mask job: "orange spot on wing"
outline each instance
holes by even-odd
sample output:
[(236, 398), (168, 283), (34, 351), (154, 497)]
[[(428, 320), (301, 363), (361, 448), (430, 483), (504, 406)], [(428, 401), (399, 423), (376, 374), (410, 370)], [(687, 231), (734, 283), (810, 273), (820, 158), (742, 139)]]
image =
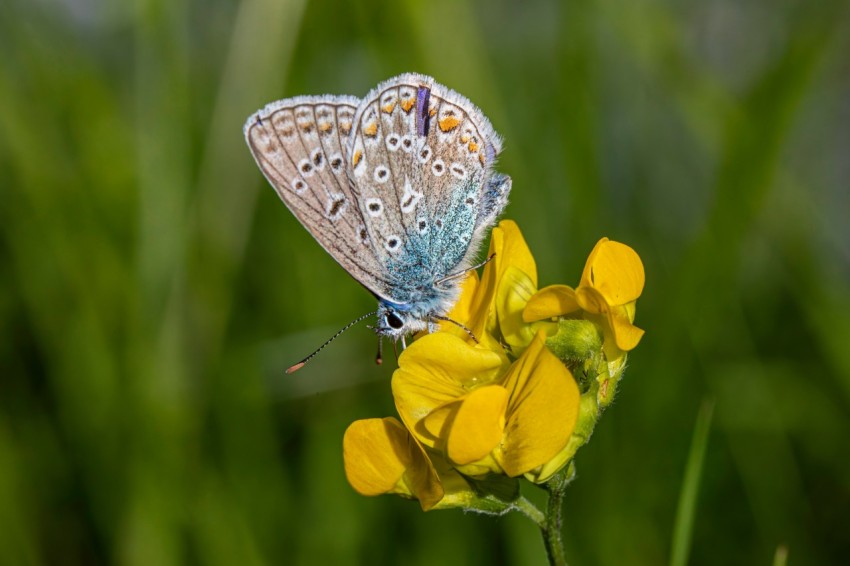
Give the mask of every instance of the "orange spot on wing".
[(320, 132), (327, 132), (331, 130), (332, 126), (333, 125), (329, 122), (324, 122), (319, 125)]
[(474, 142), (470, 142), (468, 146), (469, 152), (474, 152), (478, 151), (478, 144), (477, 144), (473, 141)]
[(448, 132), (456, 128), (460, 124), (461, 120), (453, 116), (446, 116), (438, 121), (439, 126), (442, 132)]
[(377, 135), (377, 122), (372, 122), (364, 127), (363, 131), (364, 135), (369, 137), (373, 137)]
[(431, 116), (432, 117), (436, 115), (436, 107), (431, 107), (429, 110), (429, 116)]
[(350, 132), (351, 128), (351, 122), (341, 122), (340, 121), (339, 126), (340, 131), (344, 134), (348, 134)]
[(460, 138), (460, 142), (462, 143), (466, 143), (470, 141), (470, 135), (465, 133)]
[(403, 110), (408, 114), (413, 107), (415, 103), (415, 98), (410, 98), (401, 101), (401, 106)]
[(391, 102), (386, 104), (382, 107), (382, 111), (385, 113), (390, 114), (392, 113), (396, 105), (396, 102)]
[(355, 151), (352, 161), (352, 165), (356, 167), (361, 160), (363, 155), (361, 149), (360, 151), (359, 149)]

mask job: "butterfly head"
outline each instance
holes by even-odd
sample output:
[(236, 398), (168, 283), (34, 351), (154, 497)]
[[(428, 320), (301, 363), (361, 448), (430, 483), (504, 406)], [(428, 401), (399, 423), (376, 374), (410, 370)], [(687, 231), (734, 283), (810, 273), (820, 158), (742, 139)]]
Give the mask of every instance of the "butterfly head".
[(429, 322), (409, 311), (406, 311), (394, 305), (381, 302), (377, 312), (377, 325), (373, 328), (379, 336), (397, 339), (403, 336), (429, 329)]

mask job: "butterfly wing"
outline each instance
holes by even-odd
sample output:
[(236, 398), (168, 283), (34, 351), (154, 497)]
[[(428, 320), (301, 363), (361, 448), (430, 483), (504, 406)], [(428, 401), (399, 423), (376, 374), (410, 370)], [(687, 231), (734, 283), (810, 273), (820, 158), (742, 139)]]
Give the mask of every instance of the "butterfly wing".
[(347, 151), (348, 166), (366, 229), (378, 262), (385, 267), (392, 284), (378, 294), (399, 305), (417, 300), (418, 288), (465, 269), (483, 235), (504, 207), (510, 187), (508, 176), (492, 174), (491, 168), (501, 148), (501, 141), (482, 112), (466, 98), (422, 75), (405, 74), (380, 84), (362, 100), (355, 116)]
[(360, 101), (354, 97), (325, 95), (293, 98), (271, 103), (250, 117), (244, 127), (246, 141), (258, 165), (267, 179), (290, 210), (326, 251), (356, 279), (370, 290), (386, 288), (386, 272), (376, 256), (369, 240), (357, 198), (351, 188), (346, 170), (345, 144), (351, 130), (356, 109)]

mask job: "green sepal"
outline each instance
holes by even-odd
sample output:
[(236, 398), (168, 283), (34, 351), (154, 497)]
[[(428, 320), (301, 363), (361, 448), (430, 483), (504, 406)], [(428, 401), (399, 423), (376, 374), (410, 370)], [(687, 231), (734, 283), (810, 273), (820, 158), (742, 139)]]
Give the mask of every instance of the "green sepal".
[(514, 502), (520, 495), (520, 486), (518, 480), (504, 475), (496, 474), (489, 474), (485, 477), (475, 478), (464, 476), (478, 497), (493, 497), (506, 503)]

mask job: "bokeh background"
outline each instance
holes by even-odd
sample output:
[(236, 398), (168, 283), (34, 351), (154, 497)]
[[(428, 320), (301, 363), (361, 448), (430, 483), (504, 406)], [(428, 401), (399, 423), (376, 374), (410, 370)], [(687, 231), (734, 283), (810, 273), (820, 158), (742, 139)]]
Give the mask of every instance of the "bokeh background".
[[(176, 1), (3, 1), (0, 29), (0, 560), (4, 564), (536, 564), (546, 560), (536, 527), (518, 515), (492, 519), (449, 510), (423, 514), (416, 503), (393, 497), (361, 498), (345, 483), (340, 439), (351, 420), (395, 414), (388, 385), (395, 359), (374, 367), (375, 337), (364, 327), (349, 331), (302, 372), (286, 377), (283, 370), (348, 321), (374, 307), (374, 301), (315, 244), (264, 182), (241, 137), (244, 118), (271, 100), (304, 93), (364, 94), (379, 81), (408, 70), (432, 75), (478, 103), (507, 141), (499, 169), (513, 176), (513, 199), (506, 216), (518, 221), (538, 262), (541, 284), (577, 284), (586, 255), (601, 235), (631, 244), (646, 262), (647, 284), (635, 321), (648, 332), (633, 356), (618, 397), (577, 459), (579, 477), (568, 493), (565, 511), (566, 552), (572, 564), (663, 564), (671, 561), (676, 524), (690, 564), (771, 564), (779, 547), (792, 565), (846, 563), (850, 545), (850, 31), (847, 1), (759, 0), (414, 1), (256, 0)], [(713, 407), (703, 461), (689, 456), (700, 407)]]

